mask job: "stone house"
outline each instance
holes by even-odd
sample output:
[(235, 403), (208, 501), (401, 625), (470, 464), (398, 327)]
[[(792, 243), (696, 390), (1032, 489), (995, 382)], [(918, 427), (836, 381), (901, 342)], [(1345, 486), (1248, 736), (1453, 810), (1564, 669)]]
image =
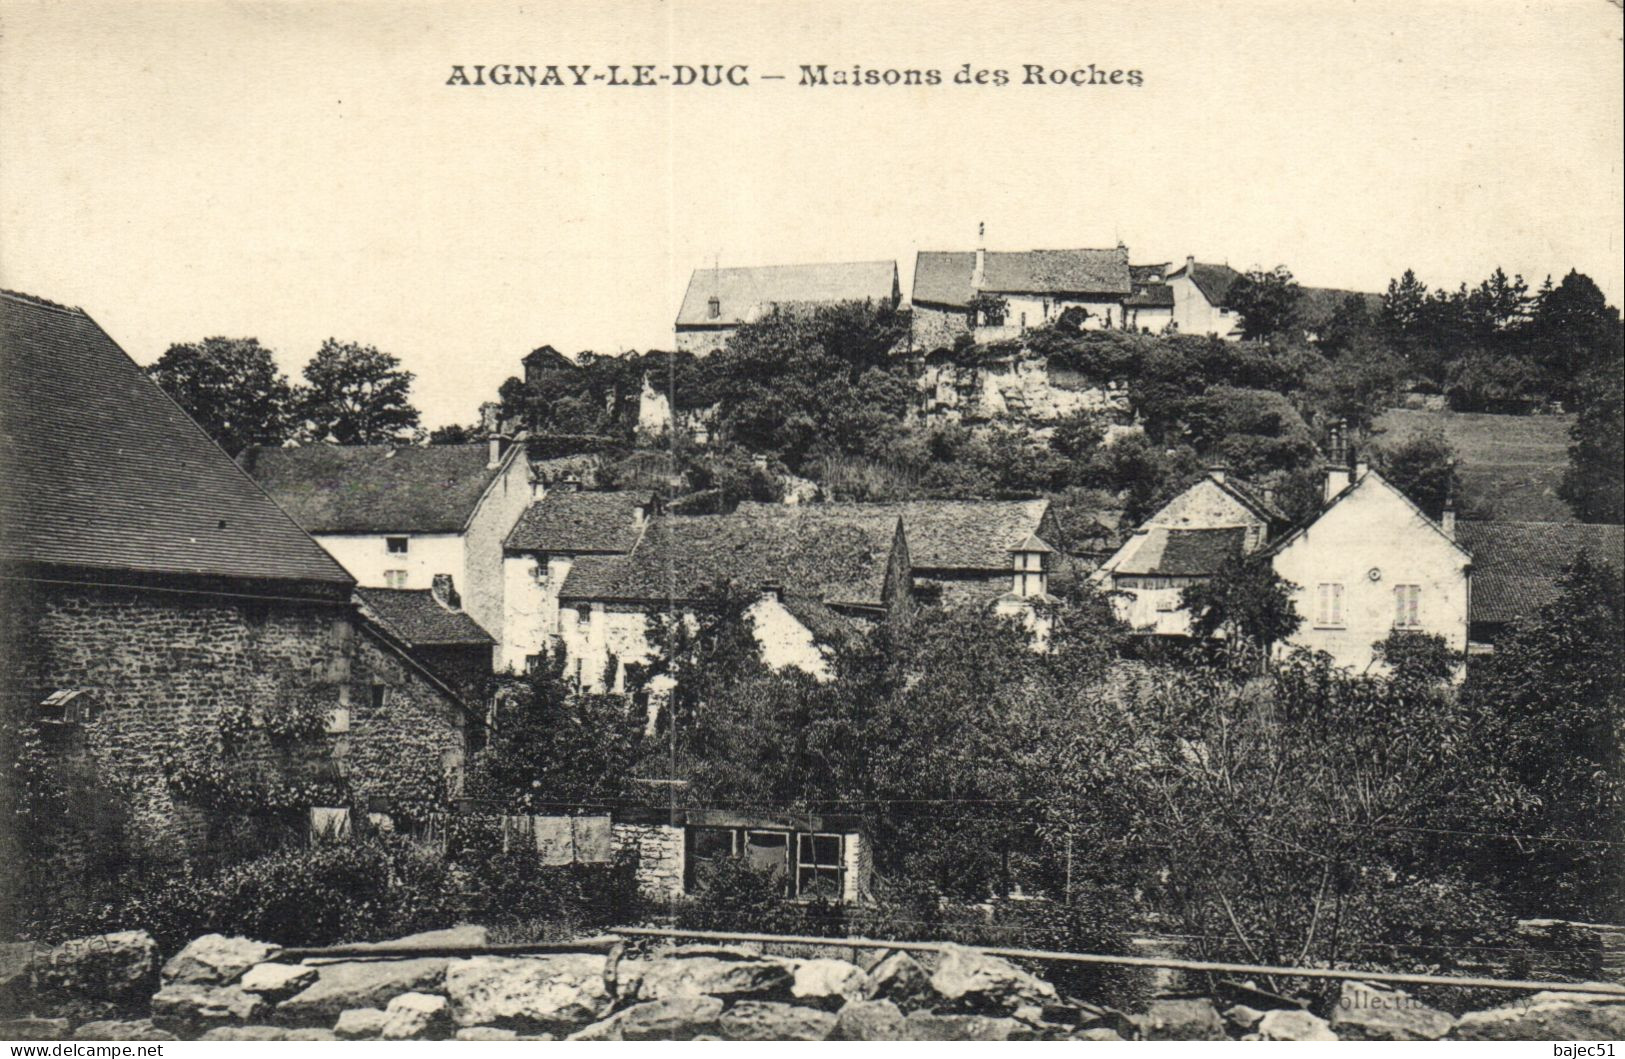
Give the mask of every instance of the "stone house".
[(1167, 282), (1167, 264), (1130, 265), (1130, 274), (1133, 291), (1123, 302), (1122, 324), (1125, 330), (1155, 334), (1162, 334), (1172, 322), (1175, 299), (1173, 289)]
[(773, 668), (795, 667), (822, 679), (829, 676), (829, 648), (858, 627), (880, 621), (906, 621), (913, 596), (907, 543), (896, 515), (859, 510), (823, 511), (810, 507), (766, 506), (761, 510), (730, 515), (653, 517), (629, 553), (576, 556), (558, 591), (557, 644), (563, 648), (569, 672), (582, 687), (597, 691), (625, 691), (628, 666), (645, 664), (655, 653), (647, 635), (657, 614), (689, 621), (725, 583), (753, 598), (746, 612), (765, 662)]
[(636, 545), (653, 510), (653, 495), (626, 491), (584, 491), (562, 483), (549, 490), (525, 511), (504, 541), (504, 634), (498, 657), (498, 670), (523, 673), (537, 656), (547, 651), (560, 633), (559, 593), (576, 561), (583, 556), (626, 555)]
[[(126, 872), (139, 862), (169, 862), (238, 838), (243, 813), (296, 827), (315, 808), (343, 816), (353, 807), (445, 801), (454, 785), (470, 740), (471, 718), (455, 691), (352, 603), (353, 578), (282, 510), (82, 311), (11, 293), (0, 295), (0, 553), (0, 663), (4, 672), (6, 799), (18, 806), (19, 738), (38, 740), (44, 772), (71, 803), (65, 815), (29, 828), (36, 841), (51, 830), (54, 864), (67, 891), (87, 883), (94, 859)], [(255, 803), (229, 811), (208, 793), (223, 783)], [(304, 723), (296, 740), (278, 740), (278, 730)]]
[(1256, 552), (1288, 528), (1289, 521), (1269, 495), (1215, 466), (1205, 477), (1165, 504), (1130, 535), (1090, 576), (1097, 585), (1111, 591), (1115, 611), (1134, 629), (1151, 634), (1181, 636), (1189, 635), (1189, 614), (1179, 605), (1183, 588), (1211, 578), (1227, 560)]
[(1433, 520), (1364, 461), (1357, 462), (1352, 474), (1335, 456), (1327, 474), (1324, 505), (1314, 517), (1269, 545), (1267, 551), (1276, 573), (1293, 585), (1294, 604), (1304, 624), (1281, 648), (1302, 647), (1327, 653), (1338, 665), (1363, 670), (1375, 665), (1373, 645), (1397, 630), (1440, 635), (1453, 652), (1467, 651), (1473, 557), (1457, 536), (1454, 512), (1447, 510), (1441, 523)]
[(1556, 598), (1562, 573), (1583, 551), (1591, 561), (1611, 566), (1616, 573), (1625, 571), (1625, 525), (1566, 522), (1506, 522), (1462, 520), (1456, 526), (1459, 542), (1472, 553), (1473, 563), (1468, 638), (1471, 652), (1488, 653), (1514, 622), (1536, 618), (1541, 608)]
[(901, 299), (896, 261), (856, 262), (698, 269), (693, 272), (674, 325), (676, 349), (702, 356), (722, 347), (741, 325), (759, 319), (776, 308), (796, 308), (856, 301), (895, 308)]
[(358, 446), (308, 445), (290, 448), (250, 448), (238, 461), (283, 508), (364, 587), (426, 591), (433, 587), (437, 576), (449, 576), (465, 612), (498, 642), (503, 637), (503, 541), (534, 497), (525, 446), (495, 432), (486, 442), (427, 446), (362, 445)]
[[(1054, 322), (1070, 309), (1085, 329), (1122, 327), (1125, 301), (1135, 292), (1125, 246), (1112, 249), (1037, 250), (1016, 252), (962, 251), (922, 251), (917, 254), (911, 299), (913, 347), (920, 354), (951, 347), (963, 335), (982, 343), (1019, 337), (1027, 329)], [(1004, 300), (1003, 313), (976, 308), (977, 300), (985, 296)]]
[[(842, 511), (900, 521), (908, 544), (909, 572), (916, 596), (954, 607), (993, 605), (1003, 598), (1028, 599), (1048, 595), (1050, 578), (1064, 538), (1048, 499), (1025, 500), (925, 500), (894, 503), (809, 505), (801, 509), (808, 514), (839, 518)], [(741, 515), (773, 511), (777, 505), (748, 502), (739, 506)]]

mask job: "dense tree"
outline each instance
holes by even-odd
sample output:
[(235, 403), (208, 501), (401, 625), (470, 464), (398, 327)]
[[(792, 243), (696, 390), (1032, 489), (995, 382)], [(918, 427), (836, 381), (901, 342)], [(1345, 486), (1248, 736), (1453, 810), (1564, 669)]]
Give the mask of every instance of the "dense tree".
[(1372, 451), (1373, 461), (1386, 479), (1426, 512), (1431, 518), (1438, 519), (1447, 503), (1460, 495), (1461, 487), (1456, 454), (1442, 432), (1435, 431), (1417, 434), (1395, 443), (1375, 447)]
[(1619, 310), (1608, 304), (1602, 292), (1591, 278), (1571, 270), (1556, 287), (1543, 292), (1534, 313), (1531, 327), (1534, 356), (1547, 372), (1552, 392), (1561, 400), (1572, 401), (1584, 397), (1583, 379), (1591, 373), (1618, 363), (1625, 357), (1625, 340), (1622, 336)]
[(1237, 279), (1226, 294), (1226, 305), (1240, 316), (1244, 338), (1254, 339), (1292, 332), (1299, 324), (1299, 304), (1303, 294), (1287, 266), (1281, 265), (1272, 270), (1254, 269)]
[(1278, 575), (1267, 557), (1254, 555), (1228, 559), (1212, 578), (1188, 586), (1181, 593), (1181, 606), (1189, 611), (1192, 635), (1206, 639), (1222, 632), (1229, 644), (1256, 659), (1264, 656), (1274, 644), (1283, 641), (1300, 627), (1303, 619), (1297, 613), (1291, 597), (1294, 586)]
[(288, 439), (292, 426), (290, 407), (294, 394), (289, 382), (275, 364), (272, 352), (253, 338), (209, 337), (197, 343), (172, 344), (146, 372), (233, 457), (250, 445), (279, 445)]
[(431, 445), (464, 444), (480, 440), (483, 434), (478, 427), (472, 427), (460, 424), (445, 424), (430, 431), (426, 442)]
[(1472, 666), (1463, 696), (1495, 723), (1485, 744), (1528, 795), (1478, 824), (1480, 829), (1533, 836), (1531, 842), (1508, 838), (1485, 851), (1486, 868), (1503, 877), (1527, 914), (1564, 915), (1584, 920), (1613, 922), (1625, 913), (1625, 761), (1625, 682), (1621, 678), (1621, 647), (1625, 640), (1625, 614), (1619, 570), (1596, 557), (1580, 556), (1565, 574), (1558, 597), (1499, 641), (1494, 654)]
[(1558, 490), (1582, 521), (1625, 523), (1625, 366), (1615, 361), (1595, 368), (1582, 381), (1578, 414), (1571, 430), (1570, 461)]
[(419, 411), (409, 403), (414, 374), (401, 368), (398, 358), (369, 345), (327, 339), (303, 370), (307, 386), (300, 403), (307, 431), (314, 440), (345, 444), (375, 444), (393, 441), (419, 424)]

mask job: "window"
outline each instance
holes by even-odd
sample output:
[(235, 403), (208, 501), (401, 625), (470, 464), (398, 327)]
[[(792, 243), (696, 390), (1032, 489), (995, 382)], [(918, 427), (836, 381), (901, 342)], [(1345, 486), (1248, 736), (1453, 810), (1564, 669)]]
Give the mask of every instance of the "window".
[(1413, 584), (1401, 584), (1394, 587), (1395, 607), (1394, 626), (1401, 628), (1420, 628), (1420, 596), (1421, 586)]
[(325, 727), (326, 734), (344, 734), (350, 732), (350, 712), (347, 707), (341, 706), (328, 712)]
[(407, 571), (396, 569), (394, 570), (386, 570), (384, 573), (384, 579), (387, 587), (393, 589), (405, 589), (407, 586)]
[(548, 581), (549, 561), (545, 554), (540, 554), (535, 557), (532, 569), (532, 577), (537, 584), (544, 584)]
[(1321, 627), (1343, 627), (1343, 600), (1344, 586), (1340, 583), (1319, 583), (1316, 592), (1314, 625)]
[(799, 834), (798, 841), (796, 896), (837, 901), (843, 897), (845, 868), (842, 836), (838, 834)]
[(756, 871), (769, 873), (785, 879), (789, 875), (790, 836), (788, 832), (776, 831), (745, 831), (744, 855), (747, 866)]
[(1180, 595), (1171, 591), (1163, 590), (1156, 598), (1155, 608), (1158, 613), (1176, 613), (1179, 609)]
[(577, 621), (584, 624), (589, 622), (591, 617), (591, 609), (590, 605), (583, 605), (576, 607)]
[(709, 318), (717, 320), (720, 316), (720, 299), (716, 296), (711, 296), (708, 301), (708, 310)]
[(402, 536), (386, 537), (386, 545), (388, 554), (407, 554), (409, 549), (409, 538)]
[(385, 685), (378, 683), (374, 683), (371, 687), (371, 704), (373, 711), (381, 710), (386, 706), (387, 690)]

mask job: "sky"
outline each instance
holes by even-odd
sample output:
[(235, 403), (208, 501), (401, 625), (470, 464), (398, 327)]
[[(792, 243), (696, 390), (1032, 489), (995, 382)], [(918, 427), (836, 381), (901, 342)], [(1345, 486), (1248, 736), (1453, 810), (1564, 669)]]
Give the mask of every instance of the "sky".
[[(917, 250), (975, 248), (979, 222), (989, 250), (1129, 245), (1134, 262), (1223, 261), (1242, 269), (1286, 263), (1302, 283), (1378, 291), (1407, 267), (1436, 287), (1477, 282), (1498, 265), (1531, 278), (1585, 271), (1617, 306), (1625, 289), (1621, 10), (1608, 0), (1380, 0), (886, 1), (606, 0), (582, 3), (0, 0), (0, 285), (83, 307), (142, 364), (173, 343), (217, 335), (259, 337), (291, 376), (328, 336), (373, 344), (403, 359), (427, 426), (470, 421), (529, 350), (546, 343), (568, 352), (671, 348), (671, 324), (695, 267), (895, 258), (906, 295)], [(745, 64), (749, 87), (450, 87), (453, 65), (607, 64)], [(802, 63), (943, 71), (940, 86), (800, 86)], [(1142, 85), (1022, 85), (1022, 66), (1140, 70)], [(1011, 71), (1009, 85), (957, 86), (951, 76), (963, 65)]]

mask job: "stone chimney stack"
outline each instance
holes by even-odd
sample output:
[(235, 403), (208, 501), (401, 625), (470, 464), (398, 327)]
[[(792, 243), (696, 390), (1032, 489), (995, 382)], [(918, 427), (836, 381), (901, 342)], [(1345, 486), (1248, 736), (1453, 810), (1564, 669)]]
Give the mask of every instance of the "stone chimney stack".
[(1185, 266), (1188, 276), (1194, 268), (1195, 262), (1194, 255), (1188, 255)]
[(1212, 480), (1219, 483), (1223, 483), (1226, 479), (1227, 469), (1224, 464), (1220, 463), (1209, 466), (1208, 473)]
[(434, 599), (449, 610), (460, 610), (460, 597), (455, 588), (453, 575), (444, 573), (437, 573), (432, 576), (431, 594)]
[(973, 290), (981, 290), (985, 280), (985, 223), (979, 221), (978, 228), (978, 246), (976, 251), (972, 283)]
[(1449, 539), (1455, 540), (1457, 536), (1456, 513), (1453, 500), (1447, 499), (1442, 512), (1440, 525), (1443, 532)]
[(1350, 483), (1347, 451), (1345, 446), (1343, 421), (1337, 420), (1330, 426), (1328, 462), (1323, 500), (1328, 502), (1344, 490)]

